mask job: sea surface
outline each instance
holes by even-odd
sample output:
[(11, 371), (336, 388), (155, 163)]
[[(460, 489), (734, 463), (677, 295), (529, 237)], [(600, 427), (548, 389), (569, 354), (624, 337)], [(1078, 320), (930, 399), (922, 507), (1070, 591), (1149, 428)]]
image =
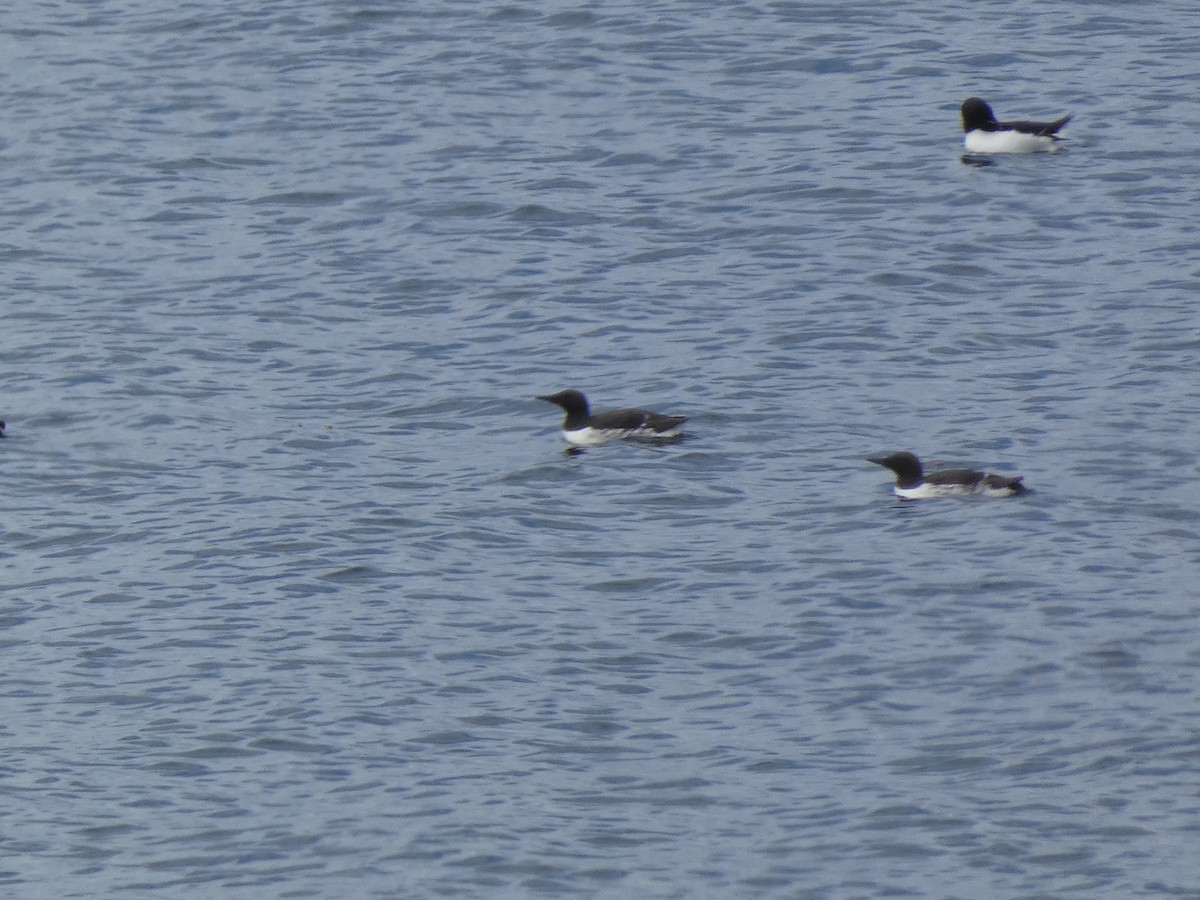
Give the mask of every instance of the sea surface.
[[(1200, 898), (1200, 9), (1186, 1), (545, 2), (97, 2), (12, 4), (0, 26), (0, 414), (9, 427), (0, 447), (0, 895), (15, 898)], [(601, 406), (637, 405), (690, 417), (681, 443), (563, 452), (559, 410), (534, 398), (572, 386)], [(932, 463), (1022, 474), (1034, 493), (1011, 501), (902, 503), (869, 455), (910, 449)], [(1062, 154), (964, 158), (957, 107), (972, 94), (989, 99), (1002, 119), (1074, 116)]]

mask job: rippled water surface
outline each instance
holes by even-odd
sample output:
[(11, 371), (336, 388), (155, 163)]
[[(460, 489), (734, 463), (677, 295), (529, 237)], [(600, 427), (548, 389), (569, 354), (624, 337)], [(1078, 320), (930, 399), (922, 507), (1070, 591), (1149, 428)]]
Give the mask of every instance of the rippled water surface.
[[(1197, 897), (1200, 742), (1200, 331), (1197, 327), (1200, 15), (1186, 3), (584, 3), (152, 3), (18, 4), (0, 26), (6, 73), (0, 84), (0, 346), (2, 627), (0, 889), (11, 897)], [(567, 386), (585, 389), (598, 405), (637, 404), (690, 416), (686, 440), (663, 449), (620, 445), (564, 456), (555, 409), (533, 398)], [(1010, 502), (901, 504), (868, 456), (906, 448), (940, 463), (1022, 473), (1036, 493)], [(1004, 118), (1076, 114), (1064, 154), (964, 161), (956, 109), (966, 95), (986, 96)]]

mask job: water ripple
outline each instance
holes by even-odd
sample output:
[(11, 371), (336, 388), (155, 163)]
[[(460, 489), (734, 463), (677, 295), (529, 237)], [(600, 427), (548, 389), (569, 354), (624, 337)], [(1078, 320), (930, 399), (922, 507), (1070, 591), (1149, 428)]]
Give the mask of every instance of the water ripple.
[[(1193, 205), (1193, 16), (1184, 6), (1007, 9), (819, 3), (690, 7), (669, 3), (554, 9), (412, 3), (401, 10), (183, 4), (60, 15), (29, 5), (9, 16), (4, 224), (3, 518), (6, 780), (13, 822), (0, 881), (12, 895), (614, 896), (1182, 896), (1194, 893), (1193, 813), (1199, 480)], [(668, 448), (616, 445), (565, 456), (555, 411), (532, 398), (571, 385), (601, 405), (644, 404), (689, 415), (687, 439)], [(902, 504), (867, 455), (911, 448), (932, 462), (1021, 472), (1036, 493), (1011, 503)], [(1013, 117), (1075, 112), (1066, 152), (1050, 157), (963, 158), (956, 107), (976, 92)]]

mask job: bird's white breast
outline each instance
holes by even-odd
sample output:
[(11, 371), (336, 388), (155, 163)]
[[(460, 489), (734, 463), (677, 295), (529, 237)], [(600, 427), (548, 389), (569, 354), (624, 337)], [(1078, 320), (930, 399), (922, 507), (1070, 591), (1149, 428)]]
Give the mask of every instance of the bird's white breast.
[(566, 441), (574, 446), (595, 446), (621, 436), (622, 432), (615, 430), (607, 430), (597, 429), (590, 426), (586, 426), (573, 430), (563, 429), (562, 433)]
[(964, 146), (968, 152), (984, 154), (1002, 153), (1058, 152), (1059, 142), (1047, 136), (1036, 135), (1010, 130), (993, 132), (976, 129), (964, 134)]
[(926, 483), (921, 483), (915, 487), (909, 488), (894, 487), (894, 492), (899, 498), (914, 500), (966, 495), (974, 492), (969, 487), (961, 485), (937, 485)]

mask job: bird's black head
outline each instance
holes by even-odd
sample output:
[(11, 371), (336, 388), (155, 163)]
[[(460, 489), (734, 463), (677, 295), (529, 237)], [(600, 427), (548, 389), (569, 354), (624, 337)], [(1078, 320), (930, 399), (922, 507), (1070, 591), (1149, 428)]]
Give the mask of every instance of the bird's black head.
[(912, 453), (905, 451), (899, 451), (886, 456), (868, 458), (868, 460), (891, 470), (897, 475), (899, 482), (903, 484), (920, 482), (923, 477), (923, 469), (920, 460)]
[(541, 395), (536, 398), (553, 403), (561, 407), (569, 416), (586, 418), (589, 414), (588, 401), (582, 392), (572, 389), (566, 389), (550, 395)]
[(996, 124), (996, 119), (992, 110), (988, 103), (978, 97), (972, 97), (964, 101), (961, 107), (961, 114), (964, 133), (981, 128), (986, 130), (988, 126)]

